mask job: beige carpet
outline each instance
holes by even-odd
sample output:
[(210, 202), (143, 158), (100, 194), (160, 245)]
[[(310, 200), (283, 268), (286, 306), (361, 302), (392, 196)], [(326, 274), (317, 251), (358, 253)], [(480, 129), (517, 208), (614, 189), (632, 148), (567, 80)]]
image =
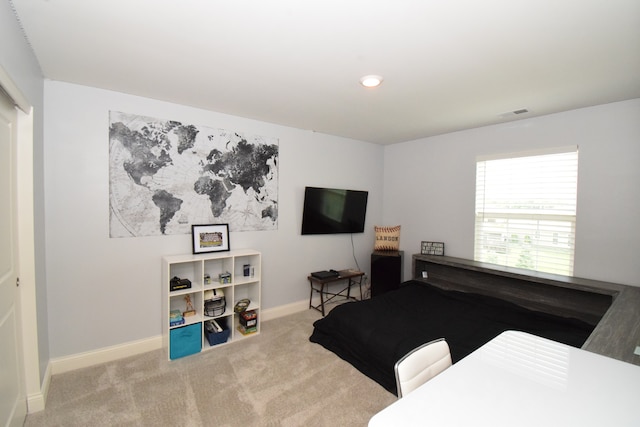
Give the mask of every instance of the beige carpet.
[(167, 361), (165, 351), (158, 350), (118, 361), (53, 376), (45, 410), (28, 416), (24, 426), (331, 426), (365, 426), (373, 415), (396, 400), (393, 395), (329, 351), (309, 341), (313, 323), (320, 315), (314, 309), (263, 323), (259, 336), (171, 362)]

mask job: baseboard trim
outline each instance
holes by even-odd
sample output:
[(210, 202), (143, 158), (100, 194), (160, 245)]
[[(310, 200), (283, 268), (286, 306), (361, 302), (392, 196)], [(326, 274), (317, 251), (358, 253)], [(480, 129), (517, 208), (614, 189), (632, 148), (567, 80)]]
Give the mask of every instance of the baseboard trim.
[(96, 350), (63, 357), (54, 359), (50, 361), (52, 375), (55, 375), (120, 359), (162, 348), (162, 336), (153, 337), (116, 345)]
[[(49, 362), (50, 372), (49, 376), (63, 373), (108, 362), (162, 348), (162, 336), (158, 336), (130, 342), (72, 355), (53, 359)], [(261, 321), (267, 321), (297, 313), (308, 309), (308, 301), (305, 300), (279, 306), (274, 308), (261, 310)], [(46, 398), (46, 393), (41, 396), (34, 396), (34, 406), (38, 400), (42, 398), (42, 406)], [(48, 379), (44, 383), (48, 384)]]
[(36, 393), (32, 393), (27, 395), (27, 411), (29, 414), (39, 412), (45, 409), (45, 407), (51, 380), (51, 363), (48, 363), (45, 371), (42, 382), (40, 391)]
[(300, 301), (268, 309), (261, 310), (261, 321), (267, 321), (275, 319), (300, 312), (309, 309), (309, 303), (306, 299), (302, 301)]

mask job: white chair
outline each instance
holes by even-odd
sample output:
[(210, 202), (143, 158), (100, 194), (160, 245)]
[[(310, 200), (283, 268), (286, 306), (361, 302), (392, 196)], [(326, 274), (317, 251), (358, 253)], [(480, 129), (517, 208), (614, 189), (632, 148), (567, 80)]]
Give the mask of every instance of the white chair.
[(397, 389), (397, 394), (399, 399), (406, 395), (420, 386), (452, 365), (452, 361), (448, 344), (444, 338), (441, 338), (422, 345), (411, 351), (397, 361), (394, 367)]

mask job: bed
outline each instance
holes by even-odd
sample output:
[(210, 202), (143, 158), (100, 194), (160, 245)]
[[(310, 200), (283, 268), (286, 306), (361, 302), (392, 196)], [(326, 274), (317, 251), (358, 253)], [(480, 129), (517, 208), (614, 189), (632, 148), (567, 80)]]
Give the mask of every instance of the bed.
[(593, 330), (596, 323), (527, 308), (504, 299), (478, 293), (444, 289), (424, 281), (415, 279), (402, 283), (398, 289), (364, 301), (350, 302), (337, 306), (325, 317), (315, 322), (310, 341), (321, 345), (346, 361), (389, 391), (396, 394), (396, 388), (393, 367), (397, 360), (409, 351), (423, 343), (442, 337), (449, 343), (453, 362), (455, 363), (506, 330), (519, 330), (577, 347), (581, 347)]

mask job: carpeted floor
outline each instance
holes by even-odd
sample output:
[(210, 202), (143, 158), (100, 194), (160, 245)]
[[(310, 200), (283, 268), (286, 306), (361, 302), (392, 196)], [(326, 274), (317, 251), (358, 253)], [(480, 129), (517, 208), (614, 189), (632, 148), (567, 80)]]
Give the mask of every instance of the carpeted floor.
[(97, 366), (57, 375), (52, 378), (45, 410), (28, 416), (25, 423), (26, 427), (49, 426), (339, 426), (365, 426), (373, 415), (396, 400), (395, 396), (319, 345), (309, 342), (313, 322), (321, 315), (314, 310), (308, 310), (296, 314), (262, 323), (261, 335), (178, 360), (169, 362), (164, 351), (160, 350)]

